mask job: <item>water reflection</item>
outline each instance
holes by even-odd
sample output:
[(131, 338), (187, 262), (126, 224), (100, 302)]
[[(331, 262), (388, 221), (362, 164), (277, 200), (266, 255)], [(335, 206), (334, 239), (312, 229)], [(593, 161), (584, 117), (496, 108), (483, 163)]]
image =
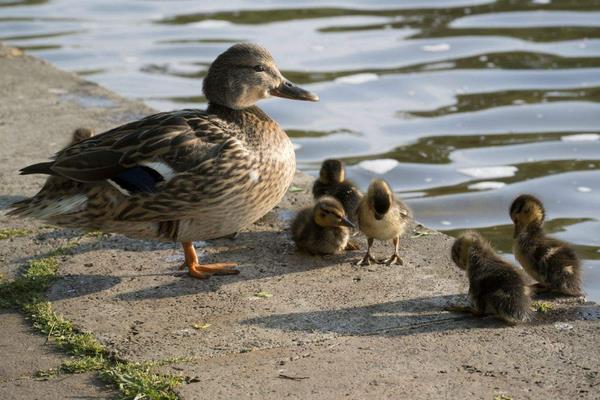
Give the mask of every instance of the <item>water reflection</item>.
[(600, 300), (600, 244), (598, 240), (600, 205), (600, 0), (507, 1), (473, 0), (270, 0), (217, 2), (173, 0), (127, 2), (62, 0), (46, 1), (0, 0), (0, 38), (129, 97), (139, 99), (160, 110), (205, 106), (200, 86), (210, 61), (232, 43), (245, 40), (260, 42), (272, 51), (286, 77), (319, 93), (322, 100), (317, 104), (295, 104), (281, 100), (267, 100), (262, 106), (285, 127), (295, 143), (299, 168), (314, 174), (325, 157), (342, 157), (349, 165), (348, 175), (364, 189), (374, 176), (384, 177), (410, 203), (419, 221), (452, 234), (469, 227), (480, 229), (503, 251), (510, 252), (510, 228), (507, 207), (517, 194), (530, 191), (543, 199), (549, 211), (548, 229), (562, 239), (575, 242), (584, 259), (588, 294)]

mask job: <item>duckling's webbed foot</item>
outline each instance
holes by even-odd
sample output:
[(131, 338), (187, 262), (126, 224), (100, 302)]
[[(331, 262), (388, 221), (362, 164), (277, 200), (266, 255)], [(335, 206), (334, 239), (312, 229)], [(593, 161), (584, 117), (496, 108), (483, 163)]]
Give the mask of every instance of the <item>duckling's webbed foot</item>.
[(383, 259), (378, 262), (381, 263), (388, 265), (403, 265), (403, 261), (397, 253), (394, 253), (392, 256), (386, 259)]
[(370, 267), (371, 263), (372, 262), (377, 263), (377, 260), (371, 256), (371, 255), (368, 251), (367, 254), (359, 261), (358, 261), (356, 265), (358, 266), (369, 265)]
[(393, 239), (394, 249), (395, 249), (394, 253), (391, 257), (379, 261), (380, 263), (384, 263), (388, 265), (392, 265), (396, 264), (399, 265), (403, 265), (403, 261), (398, 254), (399, 244), (399, 238), (395, 238)]
[(361, 266), (367, 264), (367, 265), (371, 265), (371, 261), (377, 263), (377, 259), (376, 261), (372, 256), (370, 252), (374, 239), (372, 238), (368, 238), (368, 245), (367, 252), (363, 258), (359, 261), (358, 261), (356, 265)]

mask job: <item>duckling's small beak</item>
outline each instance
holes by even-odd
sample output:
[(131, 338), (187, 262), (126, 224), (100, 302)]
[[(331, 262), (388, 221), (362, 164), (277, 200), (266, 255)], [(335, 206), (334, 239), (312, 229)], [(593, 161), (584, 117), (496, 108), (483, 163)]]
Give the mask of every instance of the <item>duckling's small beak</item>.
[(294, 85), (289, 81), (284, 79), (281, 84), (277, 87), (270, 90), (270, 94), (274, 96), (296, 100), (311, 101), (318, 101), (319, 97), (315, 94), (311, 92)]
[(342, 217), (342, 223), (343, 225), (351, 228), (355, 228), (355, 224), (350, 221), (347, 217)]

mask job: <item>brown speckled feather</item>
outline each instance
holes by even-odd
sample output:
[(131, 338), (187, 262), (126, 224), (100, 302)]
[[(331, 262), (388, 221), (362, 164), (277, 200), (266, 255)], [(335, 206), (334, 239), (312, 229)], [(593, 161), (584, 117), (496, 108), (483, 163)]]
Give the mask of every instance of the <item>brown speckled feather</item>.
[[(13, 210), (13, 214), (37, 216), (61, 225), (123, 233), (133, 236), (175, 240), (198, 240), (222, 236), (236, 231), (258, 219), (278, 203), (291, 183), (295, 169), (295, 158), (292, 144), (283, 130), (256, 106), (238, 111), (213, 105), (207, 111), (185, 110), (156, 114), (133, 123), (127, 124), (68, 147), (57, 154), (50, 168), (63, 179), (60, 195), (72, 196), (79, 193), (87, 197), (86, 207), (74, 213), (44, 216), (44, 212), (33, 206), (51, 202), (58, 191), (42, 191), (27, 204)], [(126, 196), (106, 182), (113, 176), (140, 163), (156, 161), (164, 162), (176, 172), (171, 179), (157, 184), (155, 193), (141, 192)]]

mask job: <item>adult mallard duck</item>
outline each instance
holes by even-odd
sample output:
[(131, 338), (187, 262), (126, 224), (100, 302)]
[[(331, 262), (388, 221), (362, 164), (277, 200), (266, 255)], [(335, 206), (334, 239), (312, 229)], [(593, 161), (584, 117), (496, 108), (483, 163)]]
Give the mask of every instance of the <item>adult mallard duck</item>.
[(292, 181), (295, 170), (295, 156), (292, 143), (280, 126), (254, 104), (272, 95), (291, 99), (317, 101), (317, 95), (293, 85), (284, 78), (267, 50), (255, 44), (243, 43), (233, 46), (217, 57), (210, 67), (202, 86), (209, 104), (207, 110), (190, 109), (159, 113), (118, 127), (69, 146), (57, 153), (52, 161), (35, 164), (21, 170), (22, 174), (44, 174), (63, 177), (59, 184), (44, 188), (32, 198), (16, 203), (10, 214), (38, 218), (57, 225), (119, 233), (134, 237), (182, 242), (186, 264), (191, 276), (202, 279), (215, 275), (239, 274), (233, 263), (200, 264), (192, 242), (222, 237), (234, 233), (265, 215), (280, 201)]

